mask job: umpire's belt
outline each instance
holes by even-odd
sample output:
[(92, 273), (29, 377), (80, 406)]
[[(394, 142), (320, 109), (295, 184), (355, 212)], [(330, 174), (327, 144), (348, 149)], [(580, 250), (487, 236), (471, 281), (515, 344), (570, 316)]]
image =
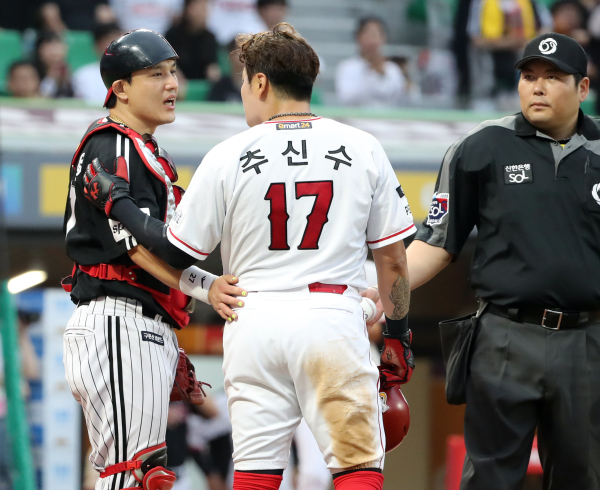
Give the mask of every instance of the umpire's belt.
[(551, 330), (561, 330), (582, 327), (595, 322), (600, 322), (600, 310), (586, 311), (566, 311), (558, 309), (546, 309), (538, 307), (532, 307), (510, 308), (489, 303), (485, 311), (489, 313), (509, 319), (514, 322), (523, 323), (535, 324)]

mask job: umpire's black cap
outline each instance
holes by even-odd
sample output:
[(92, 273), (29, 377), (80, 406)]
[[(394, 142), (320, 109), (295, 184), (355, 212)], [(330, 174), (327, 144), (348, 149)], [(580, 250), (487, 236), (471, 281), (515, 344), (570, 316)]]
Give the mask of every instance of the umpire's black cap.
[(151, 67), (167, 59), (178, 59), (178, 55), (167, 40), (159, 33), (146, 29), (138, 29), (126, 33), (111, 43), (106, 49), (101, 58), (100, 65), (101, 77), (108, 91), (104, 104), (105, 108), (112, 93), (112, 85), (114, 81), (123, 79), (135, 71)]
[(515, 68), (520, 69), (529, 61), (533, 59), (542, 59), (550, 62), (562, 71), (571, 74), (579, 74), (586, 77), (588, 61), (586, 53), (579, 43), (570, 37), (561, 34), (553, 33), (538, 36), (527, 44), (523, 57), (517, 64)]

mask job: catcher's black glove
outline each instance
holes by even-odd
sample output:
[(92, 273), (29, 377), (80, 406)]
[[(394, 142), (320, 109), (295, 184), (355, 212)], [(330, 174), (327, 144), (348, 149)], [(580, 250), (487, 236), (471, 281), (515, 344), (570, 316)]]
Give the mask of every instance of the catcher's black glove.
[(84, 178), (84, 193), (86, 197), (94, 206), (103, 211), (109, 218), (113, 203), (125, 197), (134, 201), (130, 194), (126, 161), (124, 157), (120, 156), (115, 161), (115, 174), (113, 175), (106, 170), (97, 157), (88, 166)]

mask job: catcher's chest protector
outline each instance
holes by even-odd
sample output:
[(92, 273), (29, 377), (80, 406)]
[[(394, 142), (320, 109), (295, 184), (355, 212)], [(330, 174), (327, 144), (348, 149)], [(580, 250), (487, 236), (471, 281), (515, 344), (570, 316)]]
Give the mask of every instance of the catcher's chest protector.
[(167, 201), (166, 212), (163, 220), (167, 224), (173, 215), (176, 207), (179, 203), (183, 194), (183, 189), (172, 184), (177, 180), (177, 175), (174, 168), (163, 158), (156, 158), (155, 153), (156, 149), (153, 141), (149, 140), (145, 144), (143, 136), (131, 129), (123, 125), (113, 122), (107, 118), (103, 118), (91, 124), (82, 139), (72, 159), (71, 166), (76, 169), (81, 153), (87, 142), (93, 135), (103, 130), (110, 128), (115, 129), (124, 135), (132, 141), (137, 152), (148, 169), (166, 188), (167, 192)]
[[(177, 179), (177, 174), (169, 158), (162, 157), (156, 142), (153, 138), (146, 138), (128, 127), (116, 123), (105, 117), (91, 124), (82, 139), (74, 155), (71, 163), (72, 169), (76, 170), (83, 149), (88, 140), (98, 132), (111, 128), (116, 130), (132, 141), (134, 147), (150, 173), (166, 187), (166, 199), (165, 214), (162, 220), (168, 224), (173, 215), (184, 193), (183, 189), (173, 184)], [(135, 267), (129, 268), (122, 266), (115, 267), (110, 264), (99, 264), (94, 266), (78, 267), (84, 272), (100, 279), (117, 280), (124, 280), (133, 286), (141, 288), (150, 292), (154, 299), (177, 323), (179, 327), (185, 327), (189, 322), (188, 306), (191, 299), (180, 291), (172, 288), (168, 295), (154, 290), (135, 281)], [(72, 285), (67, 281), (63, 281), (63, 288), (69, 292)], [(75, 264), (73, 276), (77, 268)]]

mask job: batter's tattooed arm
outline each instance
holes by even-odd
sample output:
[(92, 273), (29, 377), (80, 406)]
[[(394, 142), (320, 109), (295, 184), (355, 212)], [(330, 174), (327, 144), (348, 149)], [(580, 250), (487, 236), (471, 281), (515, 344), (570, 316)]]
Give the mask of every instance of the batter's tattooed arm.
[(404, 276), (399, 275), (393, 285), (389, 297), (390, 300), (394, 306), (393, 314), (389, 318), (392, 320), (398, 320), (403, 318), (408, 314), (410, 301), (410, 287), (408, 279)]
[(386, 317), (390, 320), (399, 320), (405, 318), (409, 310), (410, 296), (410, 277), (408, 273), (408, 267), (404, 245), (401, 240), (387, 246), (372, 250), (374, 260), (377, 272), (378, 284), (381, 301)]

